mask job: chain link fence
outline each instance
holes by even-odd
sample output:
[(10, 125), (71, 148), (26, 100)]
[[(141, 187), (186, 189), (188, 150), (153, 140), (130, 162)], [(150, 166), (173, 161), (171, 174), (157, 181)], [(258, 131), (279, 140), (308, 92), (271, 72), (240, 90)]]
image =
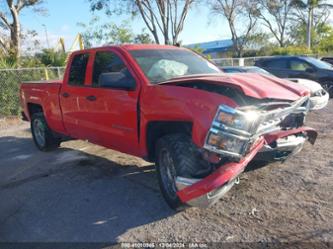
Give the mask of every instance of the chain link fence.
[(26, 81), (52, 80), (62, 79), (64, 72), (64, 67), (48, 67), (46, 68), (31, 68), (9, 69), (0, 69), (0, 116), (11, 116), (20, 114), (19, 93), (19, 87), (21, 82)]

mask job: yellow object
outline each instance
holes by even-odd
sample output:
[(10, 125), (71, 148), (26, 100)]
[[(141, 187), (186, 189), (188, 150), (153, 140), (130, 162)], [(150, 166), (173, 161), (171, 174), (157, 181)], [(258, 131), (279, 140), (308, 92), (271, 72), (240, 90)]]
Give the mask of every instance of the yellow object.
[(75, 46), (77, 46), (78, 43), (81, 51), (82, 50), (84, 49), (84, 44), (83, 39), (81, 34), (79, 33), (76, 37), (69, 51), (72, 52), (75, 48)]
[(62, 52), (65, 52), (65, 45), (64, 38), (61, 37), (58, 42), (56, 47), (55, 49), (57, 52), (60, 46)]
[(72, 52), (74, 51), (76, 46), (79, 44), (79, 46), (80, 50), (84, 50), (84, 44), (83, 39), (81, 34), (79, 33), (76, 37), (70, 49), (66, 59), (66, 63), (67, 63), (71, 53)]
[(45, 80), (49, 80), (49, 76), (46, 66), (44, 69), (45, 76)]

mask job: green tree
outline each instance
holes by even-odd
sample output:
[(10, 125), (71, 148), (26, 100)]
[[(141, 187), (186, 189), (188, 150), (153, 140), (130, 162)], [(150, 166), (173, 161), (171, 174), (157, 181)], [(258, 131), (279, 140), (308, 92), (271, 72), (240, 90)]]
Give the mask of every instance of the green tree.
[(294, 0), (295, 6), (301, 11), (301, 15), (305, 13), (307, 18), (306, 23), (306, 43), (308, 48), (311, 49), (311, 44), (313, 31), (313, 25), (314, 17), (316, 10), (324, 9), (325, 10), (332, 8), (333, 8), (333, 4), (329, 3), (330, 0)]
[(43, 65), (48, 66), (60, 67), (65, 65), (66, 57), (67, 59), (67, 54), (63, 52), (59, 52), (54, 50), (55, 49), (43, 49), (42, 52), (36, 54), (35, 56)]
[[(320, 42), (324, 39), (331, 33), (333, 29), (332, 26), (325, 22), (319, 22), (321, 23), (316, 23), (311, 30), (311, 41), (312, 47), (315, 51), (316, 50)], [(307, 44), (306, 37), (307, 37), (306, 32), (307, 34), (307, 24), (304, 22), (300, 22), (294, 26), (291, 30), (290, 34), (290, 38), (293, 40), (295, 45), (302, 46), (306, 44)]]
[(287, 40), (287, 35), (288, 29), (291, 25), (291, 17), (294, 6), (294, 0), (282, 0), (278, 1), (274, 0), (259, 0), (259, 5), (260, 9), (259, 13), (259, 17), (261, 20), (263, 25), (268, 28), (275, 39), (278, 43), (280, 47), (286, 46)]
[(322, 39), (321, 39), (318, 45), (318, 48), (319, 52), (325, 53), (330, 54), (328, 53), (333, 53), (333, 32), (332, 30)]
[(134, 38), (133, 42), (135, 43), (142, 44), (151, 44), (155, 42), (151, 39), (151, 36), (147, 33), (146, 33), (145, 29), (143, 29), (141, 34), (137, 34)]
[(231, 34), (231, 38), (233, 42), (233, 47), (235, 56), (240, 57), (242, 56), (245, 48), (250, 39), (254, 36), (256, 26), (258, 21), (259, 13), (256, 0), (207, 0), (213, 14), (219, 15), (223, 17), (227, 20)]
[[(17, 59), (19, 59), (21, 55), (21, 33), (22, 35), (21, 28), (20, 15), (22, 10), (34, 7), (36, 11), (40, 11), (44, 9), (39, 9), (36, 7), (44, 1), (42, 0), (2, 0), (4, 3), (0, 5), (0, 29), (6, 32), (9, 32), (10, 41), (9, 44), (9, 53), (13, 55)], [(0, 43), (2, 48), (8, 47), (5, 40), (0, 36)]]
[(134, 34), (127, 21), (119, 25), (112, 23), (100, 23), (100, 19), (97, 17), (93, 17), (88, 24), (82, 23), (78, 23), (79, 26), (85, 30), (81, 33), (85, 44), (85, 47), (89, 48), (95, 45), (112, 44), (137, 43), (151, 43), (152, 41), (149, 34), (143, 30), (141, 34)]
[(159, 34), (162, 34), (164, 40), (164, 44), (172, 44), (176, 45), (179, 41), (178, 41), (180, 33), (183, 31), (184, 26), (188, 13), (195, 2), (195, 0), (88, 0), (91, 4), (91, 10), (94, 11), (104, 10), (107, 15), (118, 14), (125, 12), (132, 15), (133, 17), (140, 16), (146, 27), (152, 35), (156, 43), (160, 44)]

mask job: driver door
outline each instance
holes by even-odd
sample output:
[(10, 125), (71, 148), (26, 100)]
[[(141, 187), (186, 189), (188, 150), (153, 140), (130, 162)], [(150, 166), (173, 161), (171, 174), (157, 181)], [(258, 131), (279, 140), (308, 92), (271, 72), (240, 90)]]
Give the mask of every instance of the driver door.
[(113, 89), (109, 87), (103, 87), (99, 85), (99, 81), (100, 75), (104, 73), (121, 72), (127, 71), (131, 78), (135, 74), (124, 61), (121, 55), (109, 49), (95, 51), (93, 62), (91, 66), (92, 73), (89, 84), (89, 96), (87, 96), (85, 106), (89, 115), (86, 120), (81, 120), (85, 123), (84, 127), (89, 127), (88, 140), (95, 143), (120, 151), (136, 155), (139, 147), (138, 136), (138, 115), (137, 111), (138, 97), (140, 88), (137, 82), (135, 90)]

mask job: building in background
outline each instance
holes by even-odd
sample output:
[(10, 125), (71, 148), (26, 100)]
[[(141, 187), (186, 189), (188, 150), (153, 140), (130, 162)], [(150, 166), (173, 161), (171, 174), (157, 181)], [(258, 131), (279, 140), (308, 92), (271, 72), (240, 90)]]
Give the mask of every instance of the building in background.
[(231, 39), (226, 39), (224, 40), (219, 40), (207, 42), (193, 44), (185, 45), (185, 47), (192, 49), (198, 49), (202, 50), (204, 55), (208, 56), (209, 55), (213, 58), (217, 58), (226, 57), (228, 53), (228, 52), (232, 51), (233, 45), (233, 43)]

